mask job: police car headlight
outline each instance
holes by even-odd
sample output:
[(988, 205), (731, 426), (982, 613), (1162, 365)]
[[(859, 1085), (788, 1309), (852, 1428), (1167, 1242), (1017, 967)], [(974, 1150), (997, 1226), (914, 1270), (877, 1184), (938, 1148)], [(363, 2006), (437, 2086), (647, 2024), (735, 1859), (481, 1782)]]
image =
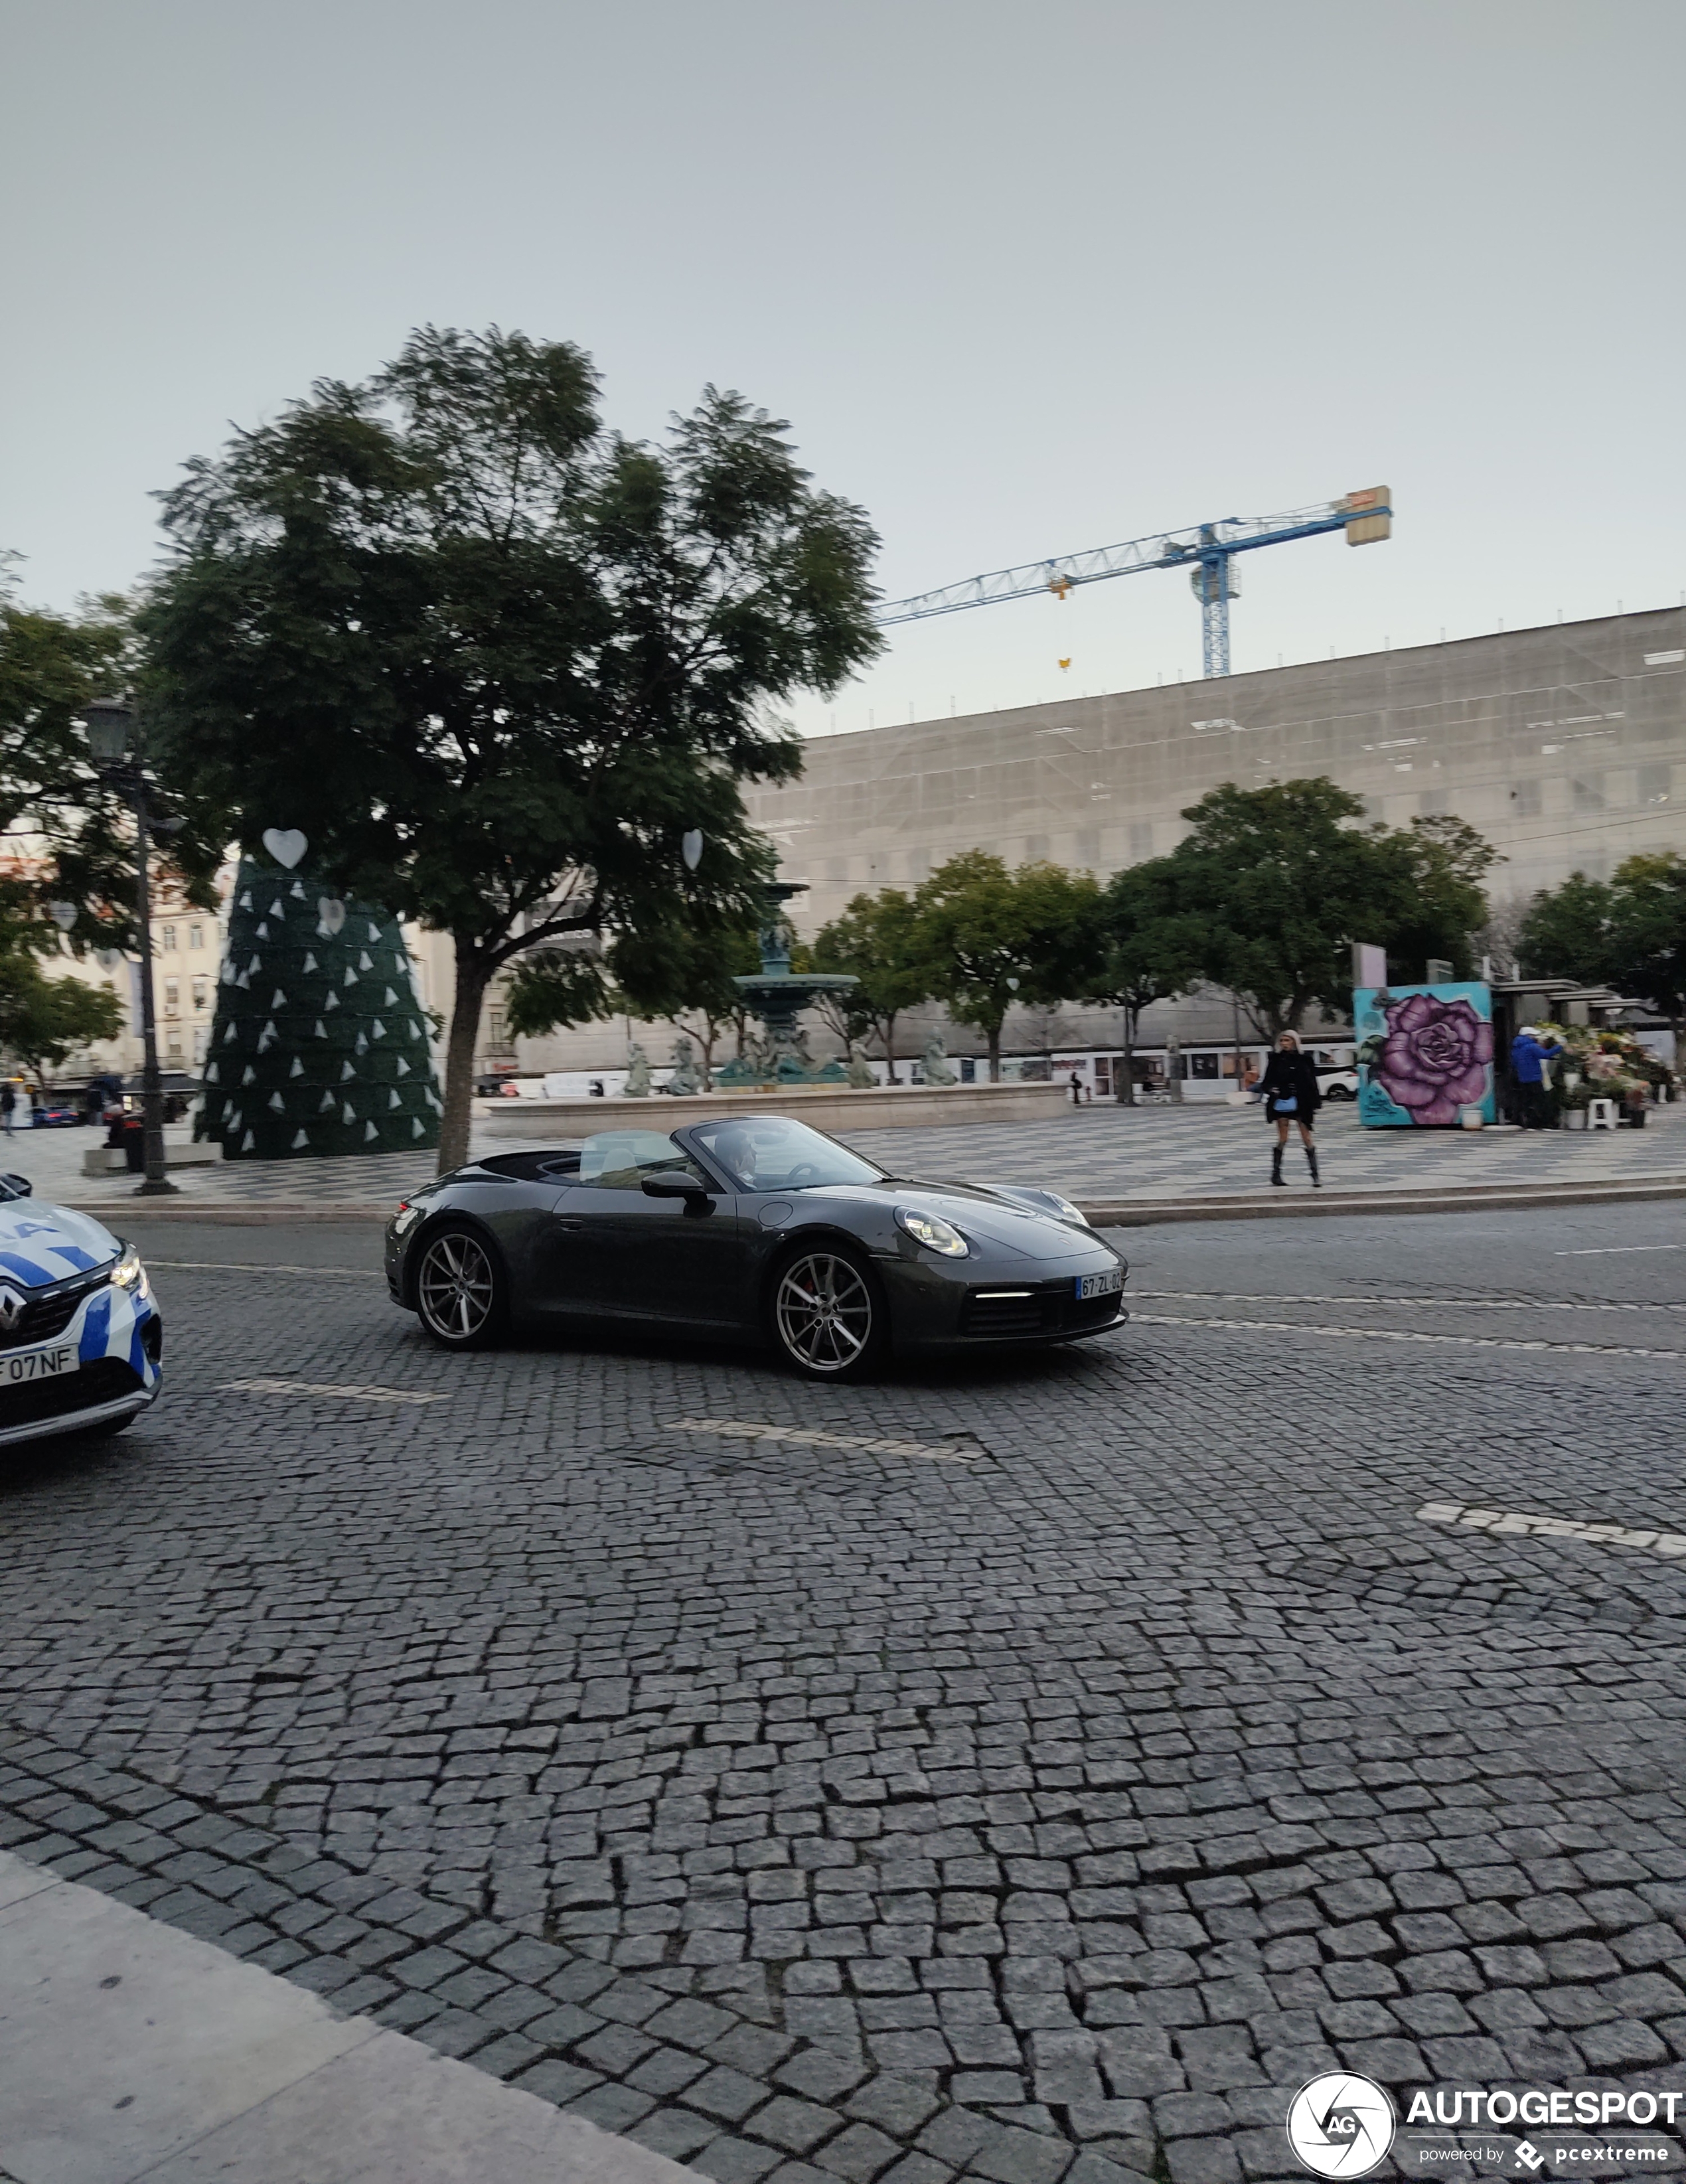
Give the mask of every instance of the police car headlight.
[(138, 1297), (146, 1298), (150, 1296), (149, 1285), (144, 1268), (136, 1247), (128, 1244), (125, 1248), (109, 1278), (114, 1285), (131, 1290)]
[(967, 1255), (969, 1247), (965, 1238), (948, 1222), (911, 1208), (898, 1207), (894, 1217), (902, 1228), (919, 1243), (943, 1256), (957, 1257)]

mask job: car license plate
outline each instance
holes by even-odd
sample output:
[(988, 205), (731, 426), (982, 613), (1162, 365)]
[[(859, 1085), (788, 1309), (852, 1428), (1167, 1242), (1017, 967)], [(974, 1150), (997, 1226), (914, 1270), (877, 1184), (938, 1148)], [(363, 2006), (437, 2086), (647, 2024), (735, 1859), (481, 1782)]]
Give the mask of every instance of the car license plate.
[(5, 1356), (0, 1353), (0, 1385), (9, 1386), (72, 1373), (79, 1369), (78, 1345), (64, 1342), (45, 1348)]
[(1116, 1268), (1109, 1272), (1076, 1278), (1076, 1295), (1079, 1301), (1114, 1294), (1121, 1290), (1123, 1277), (1122, 1270)]

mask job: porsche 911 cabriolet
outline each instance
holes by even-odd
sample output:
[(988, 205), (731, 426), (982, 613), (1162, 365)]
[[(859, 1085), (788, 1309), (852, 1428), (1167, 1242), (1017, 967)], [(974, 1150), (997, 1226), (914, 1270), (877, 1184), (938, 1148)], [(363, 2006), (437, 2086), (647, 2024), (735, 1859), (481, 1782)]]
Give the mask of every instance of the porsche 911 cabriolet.
[(577, 1146), (493, 1152), (442, 1178), (403, 1202), (387, 1230), (386, 1268), (391, 1295), (441, 1346), (464, 1351), (491, 1343), (517, 1325), (536, 1329), (637, 1325), (710, 1338), (767, 1340), (798, 1373), (834, 1381), (869, 1374), (890, 1355), (1071, 1340), (1120, 1324), (1127, 1264), (1068, 1201), (1049, 1190), (903, 1179), (798, 1119), (771, 1114), (711, 1118), (671, 1132), (625, 1127), (596, 1134)]
[(86, 1213), (34, 1201), (26, 1178), (0, 1174), (0, 1447), (70, 1433), (103, 1438), (121, 1431), (155, 1400), (161, 1381), (162, 1321), (139, 1255)]

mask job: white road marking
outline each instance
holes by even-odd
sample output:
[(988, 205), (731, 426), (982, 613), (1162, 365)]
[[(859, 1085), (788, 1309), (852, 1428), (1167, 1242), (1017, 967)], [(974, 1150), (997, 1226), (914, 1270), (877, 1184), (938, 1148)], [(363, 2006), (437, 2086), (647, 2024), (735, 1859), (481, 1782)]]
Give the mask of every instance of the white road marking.
[(215, 1391), (337, 1397), (361, 1401), (405, 1404), (423, 1404), (450, 1399), (448, 1394), (400, 1390), (376, 1385), (345, 1384), (314, 1384), (283, 1379), (252, 1379), (219, 1384)]
[(1614, 1357), (1678, 1360), (1686, 1357), (1685, 1351), (1629, 1346), (1430, 1333), (1383, 1328), (1360, 1328), (1256, 1320), (1149, 1314), (1138, 1312), (1132, 1315), (1131, 1325), (1158, 1324), (1356, 1339), (1373, 1342), (1411, 1343)]
[(1554, 1251), (1552, 1256), (1605, 1256), (1651, 1251), (1686, 1250), (1686, 1245), (1671, 1244), (1658, 1244), (1650, 1245), (1613, 1247), (1585, 1247)]
[(1652, 1312), (1686, 1313), (1686, 1303), (1663, 1302), (1573, 1301), (1511, 1298), (1268, 1295), (1252, 1293), (1165, 1292), (1134, 1289), (1128, 1295), (1167, 1301), (1229, 1302), (1294, 1303), (1405, 1307), (1445, 1306), (1465, 1310), (1559, 1310), (1584, 1312)]
[(1438, 1524), (1452, 1524), (1504, 1535), (1527, 1535), (1572, 1538), (1597, 1543), (1628, 1546), (1672, 1557), (1686, 1557), (1686, 1535), (1651, 1529), (1626, 1527), (1611, 1524), (1588, 1524), (1561, 1518), (1471, 1505), (1430, 1502), (1415, 1512), (1417, 1519)]
[(845, 1435), (815, 1429), (803, 1429), (738, 1420), (683, 1418), (664, 1422), (667, 1430), (746, 1440), (770, 1440), (815, 1446), (854, 1450), (877, 1454), (964, 1462), (976, 1460), (971, 1456), (956, 1450), (912, 1441)]
[(145, 1262), (149, 1269), (160, 1268), (170, 1270), (249, 1272), (253, 1273), (327, 1274), (373, 1279), (381, 1278), (377, 1270), (249, 1262), (174, 1262), (146, 1255)]

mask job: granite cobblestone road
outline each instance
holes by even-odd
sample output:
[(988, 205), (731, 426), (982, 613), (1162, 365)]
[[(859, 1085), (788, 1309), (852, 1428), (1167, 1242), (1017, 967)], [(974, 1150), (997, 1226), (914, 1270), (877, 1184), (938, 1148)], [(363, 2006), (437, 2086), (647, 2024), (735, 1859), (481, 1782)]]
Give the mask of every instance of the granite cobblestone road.
[[(324, 1228), (152, 1232), (171, 1352), (168, 1402), (122, 1441), (8, 1456), (0, 1474), (0, 1841), (732, 2184), (1120, 2184), (1130, 2176), (1202, 2184), (1295, 2174), (1282, 2128), (1291, 2090), (1321, 2068), (1364, 2070), (1395, 2094), (1461, 2085), (1686, 2088), (1686, 1570), (1615, 1541), (1423, 1522), (1436, 1502), (1686, 1531), (1679, 1451), (1686, 1360), (1631, 1355), (1635, 1342), (1685, 1350), (1669, 1313), (1563, 1309), (1686, 1303), (1671, 1207), (1133, 1231), (1134, 1284), (1166, 1296), (1160, 1319), (1051, 1357), (900, 1373), (874, 1389), (806, 1390), (755, 1357), (653, 1344), (442, 1357), (368, 1278), (310, 1270), (373, 1263), (366, 1233)], [(1573, 1335), (1577, 1351), (1370, 1346), (1321, 1326), (1449, 1331), (1500, 1318), (1518, 1343)], [(676, 1430), (676, 1419), (826, 1432), (837, 1444)], [(1426, 2149), (1447, 2157), (1516, 2137), (1446, 2127)], [(349, 1393), (375, 1387), (444, 1399), (380, 1409)], [(235, 1380), (302, 1383), (306, 1393), (218, 1392)], [(1395, 2148), (1399, 2173), (1422, 2175), (1422, 2131)], [(859, 1444), (953, 1450), (949, 1462)]]

